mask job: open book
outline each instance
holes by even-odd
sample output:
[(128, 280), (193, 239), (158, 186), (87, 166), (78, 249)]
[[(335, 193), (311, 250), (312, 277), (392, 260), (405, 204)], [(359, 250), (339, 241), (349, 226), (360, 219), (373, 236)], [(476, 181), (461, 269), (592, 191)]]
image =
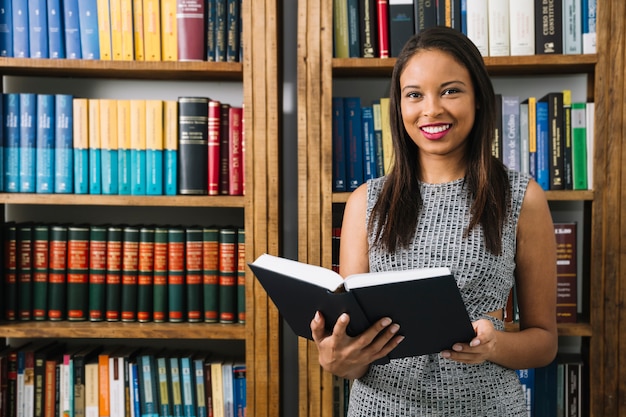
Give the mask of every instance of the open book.
[(350, 322), (347, 331), (352, 337), (361, 333), (382, 317), (389, 317), (400, 326), (399, 334), (406, 337), (389, 355), (390, 359), (434, 353), (451, 348), (454, 343), (471, 341), (475, 334), (455, 280), (448, 268), (435, 268), (356, 274), (343, 279), (338, 273), (328, 269), (263, 253), (249, 266), (292, 330), (299, 336), (311, 339), (310, 323), (318, 309), (323, 314), (328, 332), (332, 330), (338, 317), (344, 312), (350, 314)]

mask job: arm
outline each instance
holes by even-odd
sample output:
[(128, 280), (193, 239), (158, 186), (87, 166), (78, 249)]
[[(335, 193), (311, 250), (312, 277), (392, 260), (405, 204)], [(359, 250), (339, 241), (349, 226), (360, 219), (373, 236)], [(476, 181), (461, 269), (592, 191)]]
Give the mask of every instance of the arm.
[(525, 195), (518, 224), (516, 263), (516, 281), (520, 314), (520, 332), (496, 332), (488, 320), (479, 320), (474, 323), (478, 335), (468, 344), (456, 344), (451, 351), (442, 352), (442, 356), (468, 363), (477, 363), (487, 360), (509, 368), (518, 369), (545, 366), (554, 359), (558, 346), (556, 318), (556, 243), (551, 215), (544, 192), (535, 181), (531, 181)]
[[(313, 338), (318, 348), (320, 365), (327, 371), (339, 376), (351, 379), (358, 378), (365, 374), (370, 363), (387, 355), (404, 337), (395, 335), (400, 328), (388, 318), (384, 318), (375, 323), (372, 327), (357, 337), (349, 337), (345, 332), (350, 319), (347, 314), (342, 315), (334, 326), (332, 334), (326, 333), (324, 329), (324, 319), (318, 312), (311, 323)], [(368, 249), (366, 222), (366, 210), (367, 190), (366, 185), (362, 185), (352, 193), (345, 207), (342, 227), (340, 251), (340, 272), (343, 277), (356, 273), (369, 272)]]

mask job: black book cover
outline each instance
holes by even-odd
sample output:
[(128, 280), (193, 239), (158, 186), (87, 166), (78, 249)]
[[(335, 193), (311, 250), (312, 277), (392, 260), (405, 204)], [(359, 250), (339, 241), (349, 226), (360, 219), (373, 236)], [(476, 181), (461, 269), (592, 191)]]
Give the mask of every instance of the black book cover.
[(535, 0), (535, 48), (536, 54), (563, 54), (562, 16), (562, 1)]
[(390, 49), (390, 57), (397, 57), (405, 44), (408, 40), (415, 32), (415, 27), (413, 5), (411, 0), (389, 0), (389, 27)]
[(360, 35), (361, 57), (366, 58), (373, 58), (378, 56), (377, 20), (376, 0), (360, 0), (359, 15), (359, 27)]
[(178, 102), (179, 126), (179, 170), (178, 174), (179, 182), (179, 194), (190, 195), (206, 195), (208, 191), (208, 107), (209, 99), (205, 97), (179, 97)]

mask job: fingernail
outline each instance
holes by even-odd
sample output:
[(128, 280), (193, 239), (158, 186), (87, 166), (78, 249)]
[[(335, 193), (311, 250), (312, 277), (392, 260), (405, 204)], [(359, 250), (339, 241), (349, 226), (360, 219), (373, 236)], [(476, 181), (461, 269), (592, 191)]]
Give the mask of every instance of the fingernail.
[(451, 356), (450, 352), (446, 351), (442, 351), (444, 352), (441, 352), (441, 356), (446, 359), (451, 357)]
[(453, 347), (453, 350), (458, 351), (462, 351), (462, 346), (460, 345), (455, 344)]
[(392, 322), (390, 318), (384, 318), (381, 323), (383, 327), (385, 327), (391, 324), (391, 322)]
[(348, 319), (348, 315), (346, 313), (342, 313), (344, 314), (341, 314), (340, 318), (339, 318), (341, 322), (346, 322)]
[(398, 344), (404, 340), (405, 338), (404, 336), (400, 336), (396, 338), (396, 343)]
[(480, 341), (479, 339), (475, 339), (471, 341), (470, 344), (471, 347), (479, 346), (480, 345)]
[(400, 327), (398, 324), (395, 324), (390, 327), (390, 329), (391, 333), (395, 333), (398, 332), (398, 331)]
[(320, 319), (320, 315), (319, 311), (316, 311), (315, 314), (314, 319), (317, 323)]

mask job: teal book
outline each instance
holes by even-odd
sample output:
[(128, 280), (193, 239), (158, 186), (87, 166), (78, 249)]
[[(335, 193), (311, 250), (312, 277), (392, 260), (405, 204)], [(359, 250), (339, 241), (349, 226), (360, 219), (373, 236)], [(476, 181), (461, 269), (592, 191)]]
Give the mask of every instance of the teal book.
[(164, 101), (164, 130), (163, 169), (163, 191), (165, 195), (177, 195), (178, 183), (177, 177), (178, 173), (178, 108), (176, 100)]
[(89, 163), (88, 118), (88, 99), (73, 99), (73, 133), (74, 183), (74, 194), (87, 194), (89, 191)]
[(170, 379), (172, 399), (172, 415), (175, 417), (184, 417), (184, 412), (182, 398), (182, 386), (181, 377), (179, 357), (175, 356), (170, 356), (168, 359), (169, 368), (168, 368)]
[(164, 147), (163, 134), (163, 102), (159, 100), (146, 100), (146, 144), (145, 159), (146, 185), (145, 187), (147, 195), (163, 195), (163, 151)]
[(131, 195), (146, 195), (146, 151), (138, 149), (131, 149)]
[(31, 58), (49, 58), (48, 31), (47, 4), (47, 0), (28, 0), (29, 43), (29, 54)]
[(550, 167), (549, 146), (549, 130), (548, 107), (548, 102), (544, 101), (538, 100), (536, 104), (536, 176), (536, 180), (543, 190), (550, 190), (549, 165)]
[(13, 36), (12, 13), (12, 0), (0, 0), (0, 57), (13, 57)]
[(187, 227), (185, 231), (185, 283), (184, 287), (186, 292), (185, 297), (186, 303), (187, 321), (192, 322), (199, 322), (204, 320), (204, 313), (202, 297), (203, 291), (203, 229), (200, 227)]
[(62, 19), (63, 25), (63, 37), (65, 45), (65, 50), (66, 58), (71, 59), (82, 59), (81, 40), (78, 4), (78, 0), (62, 0), (62, 11), (63, 15)]
[(65, 45), (63, 29), (62, 11), (61, 0), (47, 0), (47, 37), (49, 57), (52, 58), (65, 58)]
[(192, 358), (190, 354), (184, 354), (180, 356), (180, 363), (181, 383), (182, 393), (183, 411), (185, 417), (197, 417), (196, 410), (196, 402), (194, 389), (195, 383), (194, 370), (192, 362)]
[(164, 184), (165, 195), (176, 195), (178, 186), (177, 181), (177, 169), (178, 154), (177, 150), (173, 149), (165, 149), (164, 159), (165, 185)]
[(20, 93), (20, 125), (19, 178), (19, 191), (25, 193), (33, 193), (36, 189), (36, 126), (37, 110), (37, 95), (30, 93)]
[(7, 93), (3, 95), (4, 125), (3, 129), (4, 137), (4, 191), (9, 192), (19, 192), (19, 164), (20, 160), (19, 156), (20, 146), (20, 128), (19, 124), (20, 114), (20, 103), (19, 94), (15, 93)]
[(91, 225), (89, 235), (89, 309), (89, 321), (103, 321), (105, 317), (106, 271), (106, 266), (107, 256), (106, 252), (107, 244), (107, 226)]
[(55, 95), (54, 128), (54, 193), (73, 193), (73, 175), (74, 171), (73, 160), (73, 114), (72, 95), (59, 94)]
[(169, 358), (166, 352), (164, 351), (156, 355), (157, 380), (158, 388), (158, 403), (159, 417), (172, 417), (172, 410), (171, 380), (168, 368), (169, 368), (168, 362)]
[(78, 0), (79, 22), (79, 28), (81, 51), (82, 59), (100, 59), (98, 20), (97, 0)]
[(102, 194), (113, 195), (119, 194), (118, 171), (118, 151), (115, 149), (105, 149), (103, 148), (101, 152), (101, 161), (102, 183)]
[(26, 58), (30, 57), (29, 33), (28, 12), (28, 0), (12, 0), (12, 24), (13, 46), (13, 56), (17, 58)]
[(185, 285), (185, 230), (181, 227), (170, 227), (168, 231), (167, 264), (167, 274), (168, 317), (168, 322), (182, 322), (185, 316), (184, 295)]
[(163, 150), (147, 149), (146, 154), (146, 172), (147, 174), (146, 195), (163, 195)]
[(139, 228), (135, 226), (128, 226), (123, 228), (122, 240), (123, 238), (122, 249), (122, 270), (121, 293), (121, 321), (128, 322), (136, 321), (137, 315), (137, 286), (138, 272), (139, 250)]
[(54, 95), (44, 94), (38, 94), (37, 99), (36, 141), (36, 184), (35, 188), (37, 193), (54, 193), (55, 167), (55, 131), (54, 127), (55, 113), (55, 99)]
[(213, 410), (211, 405), (210, 409), (207, 404), (207, 398), (206, 393), (207, 391), (204, 365), (205, 363), (205, 356), (201, 355), (194, 355), (192, 361), (196, 403), (197, 417), (208, 417), (209, 409)]
[(137, 360), (138, 364), (139, 377), (140, 411), (140, 417), (159, 417), (157, 381), (155, 357), (152, 352), (144, 352), (139, 355)]
[(121, 195), (131, 195), (131, 141), (131, 106), (129, 100), (117, 100), (117, 122), (118, 126), (117, 135), (117, 155), (118, 159), (117, 163), (118, 179), (118, 193)]
[(218, 251), (219, 267), (219, 323), (237, 323), (237, 309), (236, 305), (237, 301), (237, 229), (233, 227), (225, 227), (220, 229), (219, 234), (219, 247)]
[(48, 283), (48, 319), (54, 321), (63, 320), (66, 316), (66, 290), (67, 285), (66, 281), (67, 263), (67, 237), (68, 231), (66, 226), (60, 225), (50, 227), (49, 258)]

